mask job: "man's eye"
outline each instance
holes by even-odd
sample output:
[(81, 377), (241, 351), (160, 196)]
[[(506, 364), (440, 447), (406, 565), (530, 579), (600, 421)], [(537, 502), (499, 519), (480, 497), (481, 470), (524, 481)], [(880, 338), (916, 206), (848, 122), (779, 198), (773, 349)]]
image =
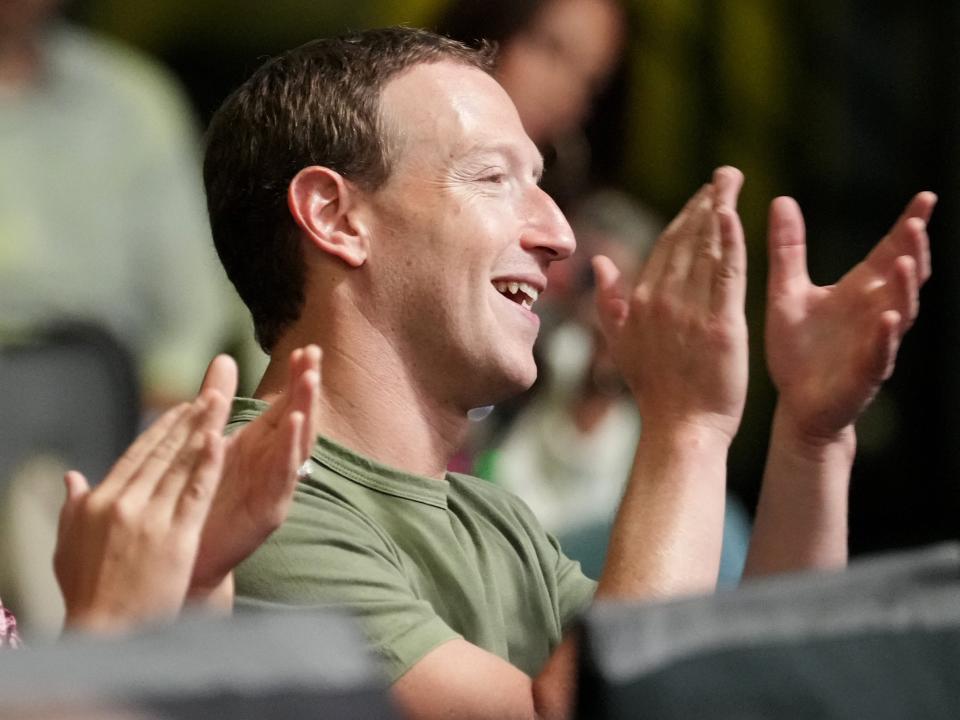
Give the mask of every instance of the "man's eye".
[(506, 175), (503, 173), (492, 173), (482, 177), (480, 181), (498, 184), (503, 183), (506, 179)]

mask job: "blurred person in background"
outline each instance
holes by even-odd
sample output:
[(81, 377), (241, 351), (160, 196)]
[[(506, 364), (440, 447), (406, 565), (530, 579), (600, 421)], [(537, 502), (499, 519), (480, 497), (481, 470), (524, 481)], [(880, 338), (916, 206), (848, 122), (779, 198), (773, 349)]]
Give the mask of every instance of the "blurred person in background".
[(436, 24), (438, 32), (472, 46), (483, 40), (494, 42), (499, 48), (495, 76), (515, 104), (525, 130), (545, 155), (547, 166), (543, 186), (562, 208), (577, 201), (589, 186), (591, 151), (582, 129), (597, 96), (606, 86), (620, 63), (626, 36), (627, 13), (619, 0), (492, 0), (485, 2), (454, 0), (444, 10)]
[[(178, 402), (193, 397), (207, 360), (238, 334), (242, 309), (231, 297), (212, 250), (200, 183), (197, 129), (179, 88), (162, 68), (134, 51), (63, 21), (59, 0), (3, 0), (0, 4), (0, 341), (18, 342), (40, 336), (52, 325), (73, 322), (95, 325), (111, 335), (133, 357), (142, 395), (140, 402), (147, 420)], [(54, 546), (60, 480), (66, 467), (55, 451), (0, 480), (0, 538), (15, 534), (17, 541), (0, 543), (0, 570), (9, 593), (21, 603), (22, 630), (32, 624), (53, 632), (64, 609), (46, 558)]]
[(107, 330), (135, 356), (147, 406), (155, 412), (193, 395), (204, 364), (236, 332), (231, 299), (210, 247), (209, 228), (201, 198), (197, 130), (181, 92), (166, 72), (137, 52), (70, 25), (59, 17), (59, 0), (5, 0), (0, 3), (0, 335), (22, 335), (50, 323), (71, 319), (93, 322)]

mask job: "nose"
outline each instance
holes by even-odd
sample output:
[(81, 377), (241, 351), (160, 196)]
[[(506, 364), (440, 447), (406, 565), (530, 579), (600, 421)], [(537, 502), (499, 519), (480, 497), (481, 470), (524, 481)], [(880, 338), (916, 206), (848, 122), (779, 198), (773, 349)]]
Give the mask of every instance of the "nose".
[(568, 258), (576, 250), (576, 243), (573, 231), (562, 212), (549, 195), (538, 186), (534, 186), (530, 200), (531, 205), (528, 220), (521, 234), (521, 246), (526, 250), (535, 251), (545, 254), (550, 262)]

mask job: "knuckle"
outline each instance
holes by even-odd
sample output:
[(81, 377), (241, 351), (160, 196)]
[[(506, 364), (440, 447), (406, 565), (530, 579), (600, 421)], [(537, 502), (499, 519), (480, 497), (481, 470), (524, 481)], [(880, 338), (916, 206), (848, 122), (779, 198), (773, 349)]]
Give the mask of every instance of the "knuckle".
[(716, 274), (717, 278), (722, 282), (727, 282), (735, 280), (739, 278), (741, 274), (741, 269), (732, 263), (722, 262), (717, 265)]
[(127, 495), (114, 501), (110, 507), (109, 514), (109, 518), (112, 525), (123, 528), (132, 528), (137, 526), (139, 522), (139, 508)]
[(630, 311), (634, 314), (645, 314), (651, 302), (651, 294), (649, 290), (646, 286), (639, 286), (634, 292), (630, 299)]
[(110, 504), (95, 493), (91, 492), (80, 499), (76, 508), (76, 515), (88, 517), (103, 515), (108, 509)]
[(651, 300), (649, 304), (649, 310), (658, 316), (675, 317), (681, 315), (681, 308), (677, 298), (671, 294), (660, 292), (655, 295)]
[(193, 478), (185, 486), (181, 494), (182, 499), (188, 502), (200, 504), (207, 502), (212, 498), (212, 492), (209, 483), (205, 482), (202, 476), (197, 478)]

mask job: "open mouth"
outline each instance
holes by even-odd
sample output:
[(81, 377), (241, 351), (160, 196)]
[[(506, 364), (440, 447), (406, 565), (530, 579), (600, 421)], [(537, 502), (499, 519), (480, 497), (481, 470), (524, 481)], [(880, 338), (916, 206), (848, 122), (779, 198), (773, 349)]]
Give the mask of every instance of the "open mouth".
[(531, 285), (525, 282), (513, 281), (497, 281), (493, 283), (496, 290), (508, 299), (520, 305), (527, 310), (531, 310), (534, 303), (538, 298), (540, 291)]

